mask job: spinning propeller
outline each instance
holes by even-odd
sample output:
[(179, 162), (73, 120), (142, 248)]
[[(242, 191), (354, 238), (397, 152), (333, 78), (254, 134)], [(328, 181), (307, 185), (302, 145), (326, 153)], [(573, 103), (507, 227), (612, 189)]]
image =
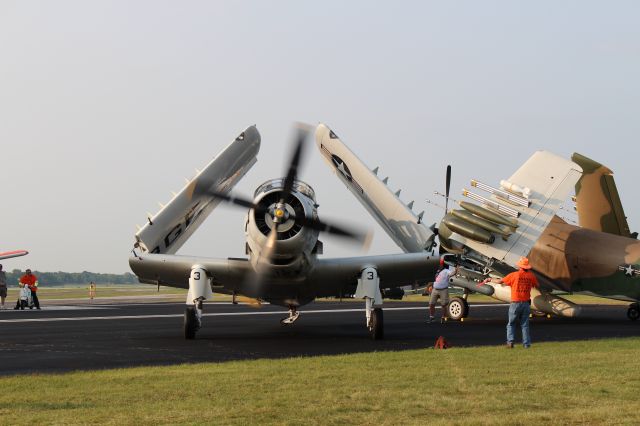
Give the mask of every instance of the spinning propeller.
[(304, 212), (293, 208), (288, 202), (293, 195), (295, 181), (297, 180), (298, 170), (304, 152), (305, 142), (310, 132), (310, 127), (298, 124), (293, 142), (293, 150), (278, 201), (271, 204), (257, 203), (247, 198), (216, 192), (208, 192), (211, 196), (241, 207), (253, 209), (255, 217), (264, 216), (270, 218), (269, 222), (270, 229), (266, 242), (260, 255), (260, 259), (269, 262), (273, 259), (278, 238), (278, 233), (284, 224), (290, 224), (292, 220), (295, 225), (334, 235), (364, 244), (368, 238), (368, 234), (347, 229), (338, 225), (325, 222), (313, 217), (307, 217)]

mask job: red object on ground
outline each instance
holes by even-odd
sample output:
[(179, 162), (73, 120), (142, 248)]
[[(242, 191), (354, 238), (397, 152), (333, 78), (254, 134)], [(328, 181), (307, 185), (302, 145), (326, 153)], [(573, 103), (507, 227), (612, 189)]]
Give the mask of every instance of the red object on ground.
[(451, 347), (452, 345), (448, 342), (447, 342), (443, 336), (439, 336), (435, 343), (434, 349), (446, 349)]

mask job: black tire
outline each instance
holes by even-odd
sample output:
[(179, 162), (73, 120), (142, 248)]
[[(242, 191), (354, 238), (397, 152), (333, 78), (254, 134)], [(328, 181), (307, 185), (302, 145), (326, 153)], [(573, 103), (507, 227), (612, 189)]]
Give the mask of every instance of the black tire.
[(382, 308), (376, 308), (372, 311), (371, 322), (371, 326), (370, 333), (373, 340), (382, 340), (384, 337), (384, 323), (383, 312)]
[(640, 306), (636, 304), (631, 304), (633, 305), (630, 305), (627, 312), (627, 316), (630, 320), (635, 321), (639, 319), (640, 317)]
[(463, 318), (467, 318), (469, 314), (470, 310), (470, 307), (468, 301), (465, 299), (463, 299), (465, 308), (465, 310)]
[(448, 318), (456, 321), (460, 320), (468, 315), (469, 308), (467, 302), (463, 298), (457, 297), (452, 297), (446, 307), (446, 311)]
[(21, 301), (20, 305), (20, 309), (23, 310), (24, 310), (27, 304), (26, 301)]
[(184, 320), (184, 331), (185, 339), (191, 340), (195, 338), (195, 336), (197, 329), (197, 321), (195, 307), (189, 306), (185, 309)]

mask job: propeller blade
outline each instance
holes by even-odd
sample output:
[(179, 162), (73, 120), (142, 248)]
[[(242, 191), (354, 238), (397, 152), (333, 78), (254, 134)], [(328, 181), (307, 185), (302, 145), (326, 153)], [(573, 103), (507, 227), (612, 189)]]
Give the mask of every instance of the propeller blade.
[(351, 239), (364, 245), (370, 238), (371, 234), (365, 233), (347, 230), (336, 225), (326, 223), (318, 219), (310, 218), (304, 216), (295, 218), (298, 223), (305, 227), (334, 235)]
[(304, 143), (310, 132), (310, 127), (302, 124), (297, 124), (296, 133), (294, 144), (294, 150), (285, 179), (284, 178), (283, 192), (285, 196), (291, 193), (293, 189), (293, 184), (297, 177), (298, 169), (304, 150)]
[(258, 206), (250, 200), (215, 191), (209, 191), (208, 194), (215, 198), (217, 198), (225, 201), (242, 207), (251, 208), (257, 208)]
[(268, 271), (267, 265), (271, 263), (275, 252), (275, 248), (277, 239), (277, 228), (278, 224), (275, 223), (268, 236), (265, 244), (260, 253), (260, 256), (255, 265), (255, 270), (246, 277), (243, 287), (248, 287), (253, 289), (253, 293), (257, 295), (261, 295), (261, 290), (267, 277)]
[(448, 211), (448, 204), (450, 191), (451, 175), (451, 165), (447, 166), (446, 174), (446, 178), (445, 199), (445, 215)]

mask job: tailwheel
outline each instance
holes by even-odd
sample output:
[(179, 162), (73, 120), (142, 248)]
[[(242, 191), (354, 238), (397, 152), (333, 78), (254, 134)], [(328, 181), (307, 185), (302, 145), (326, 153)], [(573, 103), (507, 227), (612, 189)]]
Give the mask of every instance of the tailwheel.
[(452, 297), (446, 308), (447, 317), (453, 320), (463, 320), (463, 318), (467, 317), (469, 310), (469, 306), (467, 301), (460, 297)]
[(369, 328), (370, 333), (373, 340), (380, 340), (384, 338), (384, 325), (383, 312), (382, 308), (376, 308), (372, 310), (368, 328)]
[(627, 316), (630, 320), (635, 321), (639, 319), (640, 317), (640, 304), (636, 303), (630, 305), (627, 312)]
[(290, 307), (288, 317), (284, 318), (280, 321), (282, 325), (287, 325), (292, 324), (298, 319), (300, 314), (295, 307)]
[(185, 311), (184, 318), (184, 334), (186, 339), (190, 340), (195, 338), (195, 334), (199, 327), (195, 306), (187, 306)]

